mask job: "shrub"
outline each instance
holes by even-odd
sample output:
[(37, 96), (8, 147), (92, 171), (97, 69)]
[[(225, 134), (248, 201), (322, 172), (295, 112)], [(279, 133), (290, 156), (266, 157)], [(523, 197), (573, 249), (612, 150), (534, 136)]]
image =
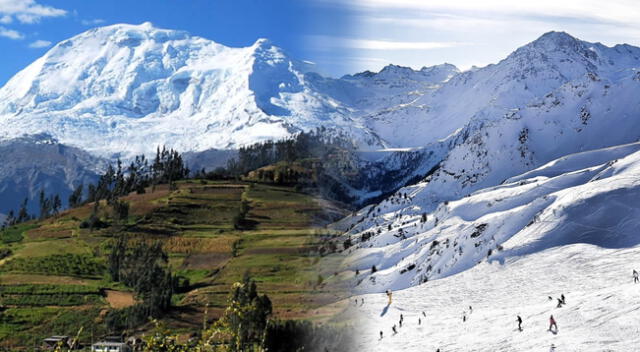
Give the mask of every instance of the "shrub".
[(85, 220), (80, 223), (79, 227), (82, 228), (96, 229), (105, 228), (109, 226), (109, 224), (102, 221), (100, 219), (96, 214), (91, 214), (89, 218)]
[(5, 258), (11, 255), (12, 253), (11, 249), (7, 248), (0, 248), (0, 260)]

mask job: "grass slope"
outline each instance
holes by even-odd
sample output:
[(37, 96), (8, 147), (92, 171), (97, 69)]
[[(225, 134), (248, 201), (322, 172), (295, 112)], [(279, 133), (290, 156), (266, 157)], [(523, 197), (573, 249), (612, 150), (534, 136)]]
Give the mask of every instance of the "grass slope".
[[(164, 320), (170, 328), (187, 333), (201, 327), (203, 318), (214, 319), (223, 311), (231, 284), (239, 280), (245, 271), (250, 271), (260, 289), (272, 299), (276, 316), (283, 318), (322, 318), (315, 309), (337, 299), (338, 293), (322, 284), (325, 280), (319, 278), (318, 256), (310, 254), (328, 234), (322, 226), (323, 208), (314, 197), (294, 191), (292, 187), (237, 182), (183, 181), (174, 192), (163, 186), (141, 195), (133, 194), (123, 198), (130, 203), (130, 217), (125, 221), (113, 221), (108, 207), (102, 206), (99, 214), (110, 226), (93, 230), (80, 227), (81, 222), (89, 217), (94, 205), (88, 204), (43, 221), (35, 221), (2, 231), (3, 248), (9, 248), (12, 254), (0, 262), (0, 347), (32, 346), (46, 336), (57, 334), (75, 335), (80, 326), (85, 326), (82, 338), (85, 342), (106, 333), (102, 318), (113, 302), (112, 297), (129, 290), (110, 281), (105, 269), (107, 255), (116, 234), (125, 233), (133, 240), (160, 240), (168, 254), (173, 272), (189, 279), (189, 291), (174, 295), (174, 307)], [(233, 223), (243, 201), (250, 207), (239, 229)]]

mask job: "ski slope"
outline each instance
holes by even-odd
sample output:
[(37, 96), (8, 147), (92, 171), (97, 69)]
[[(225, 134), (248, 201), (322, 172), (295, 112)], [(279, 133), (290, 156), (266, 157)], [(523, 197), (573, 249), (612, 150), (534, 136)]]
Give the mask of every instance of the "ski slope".
[[(636, 351), (640, 342), (640, 284), (633, 284), (632, 271), (640, 269), (640, 142), (563, 156), (537, 168), (456, 200), (440, 204), (434, 212), (424, 213), (414, 196), (422, 185), (403, 188), (400, 195), (360, 211), (356, 216), (361, 221), (350, 224), (347, 218), (335, 226), (351, 227), (346, 236), (355, 244), (348, 249), (340, 276), (353, 284), (349, 312), (357, 317), (359, 332), (355, 334), (357, 350), (378, 351), (523, 351), (548, 351), (553, 343), (558, 351)], [(555, 333), (548, 331), (550, 314), (555, 316), (559, 330)], [(567, 298), (567, 304), (558, 309), (556, 300), (563, 293)], [(393, 289), (393, 303), (387, 308), (386, 289)], [(523, 317), (523, 332), (517, 330), (516, 315)], [(364, 299), (364, 304), (353, 305), (354, 299)], [(400, 313), (404, 316), (403, 328), (399, 328)], [(399, 332), (394, 335), (391, 328), (395, 323)], [(462, 322), (463, 313), (469, 318)]]
[[(637, 351), (640, 344), (640, 284), (633, 284), (632, 269), (640, 267), (640, 248), (607, 249), (587, 244), (574, 244), (549, 249), (524, 257), (513, 257), (502, 263), (496, 260), (482, 263), (467, 271), (404, 290), (393, 292), (393, 303), (387, 308), (387, 296), (381, 293), (358, 296), (357, 300), (364, 299), (364, 305), (355, 306), (352, 297), (349, 310), (358, 316), (357, 332), (354, 336), (358, 351), (435, 351), (439, 348), (441, 352), (454, 351), (549, 351), (551, 344), (555, 344), (557, 352), (578, 351)], [(557, 334), (547, 331), (551, 313), (559, 324)], [(403, 326), (394, 336), (392, 326), (399, 323), (400, 314), (404, 316)], [(556, 309), (556, 300), (562, 294), (566, 295), (566, 305)], [(523, 332), (517, 330), (517, 314), (523, 318)], [(462, 322), (463, 311), (468, 312), (467, 322)], [(380, 340), (379, 331), (383, 331), (384, 337)], [(417, 325), (419, 317), (423, 324)], [(469, 314), (469, 305), (474, 310)]]

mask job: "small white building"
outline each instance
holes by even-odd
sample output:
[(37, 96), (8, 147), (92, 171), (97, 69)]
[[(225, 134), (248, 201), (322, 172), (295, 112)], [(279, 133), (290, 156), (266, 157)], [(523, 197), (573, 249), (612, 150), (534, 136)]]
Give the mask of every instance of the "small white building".
[(103, 342), (94, 343), (91, 348), (91, 352), (132, 352), (132, 348), (128, 344), (121, 342), (111, 342), (105, 341)]

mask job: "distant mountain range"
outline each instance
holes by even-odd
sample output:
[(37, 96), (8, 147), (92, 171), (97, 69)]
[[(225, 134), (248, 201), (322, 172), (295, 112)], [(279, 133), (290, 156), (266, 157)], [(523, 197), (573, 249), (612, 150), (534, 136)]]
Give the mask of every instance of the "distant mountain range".
[[(90, 171), (117, 157), (125, 159), (141, 153), (152, 154), (158, 145), (166, 145), (190, 154), (198, 167), (224, 162), (233, 148), (321, 127), (352, 137), (362, 150), (363, 182), (349, 189), (361, 201), (379, 199), (401, 187), (420, 181), (420, 190), (413, 198), (423, 211), (432, 212), (442, 202), (457, 199), (568, 154), (633, 142), (639, 139), (640, 49), (629, 45), (608, 46), (582, 41), (560, 32), (551, 32), (520, 48), (499, 63), (462, 72), (450, 63), (416, 70), (391, 64), (377, 73), (368, 71), (335, 79), (314, 73), (312, 64), (289, 58), (284, 51), (263, 38), (247, 48), (232, 48), (180, 31), (158, 29), (147, 23), (139, 25), (122, 24), (93, 29), (59, 43), (0, 88), (0, 139), (5, 146), (43, 138), (93, 159), (81, 167)], [(29, 178), (23, 191), (16, 191), (10, 202), (41, 188), (66, 192), (71, 185), (81, 182), (77, 175), (65, 170), (41, 178)], [(0, 197), (5, 200), (15, 176), (5, 171), (0, 180)], [(45, 164), (36, 152), (28, 160), (36, 169)], [(0, 214), (9, 208), (3, 200)]]

